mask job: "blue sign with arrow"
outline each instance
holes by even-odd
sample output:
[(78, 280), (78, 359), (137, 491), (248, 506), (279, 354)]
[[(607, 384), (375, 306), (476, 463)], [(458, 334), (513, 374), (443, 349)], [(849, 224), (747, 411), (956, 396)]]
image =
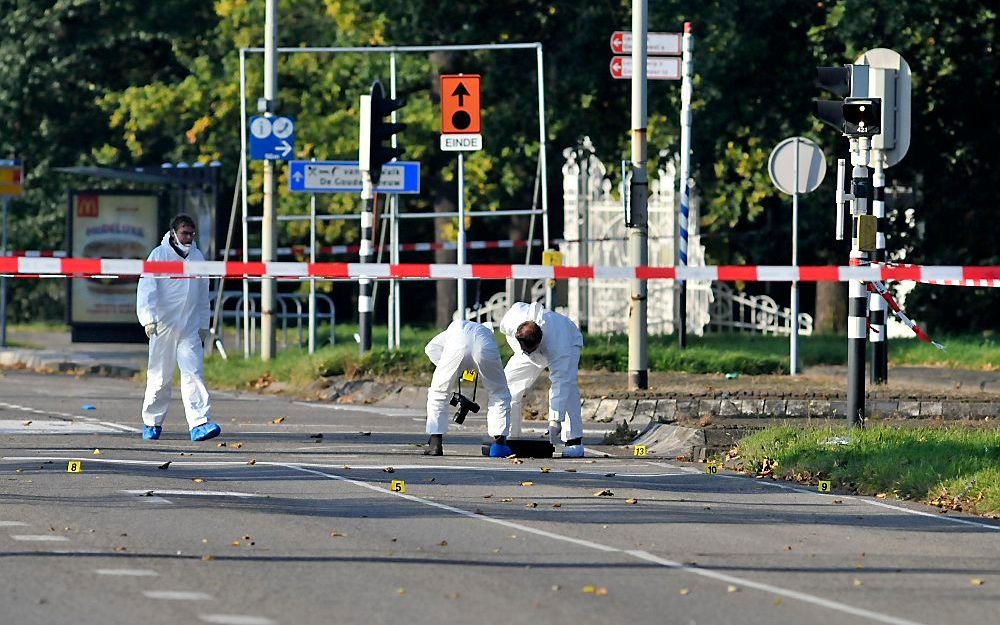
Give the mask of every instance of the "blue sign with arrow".
[[(362, 188), (362, 176), (358, 161), (290, 161), (289, 166), (289, 191), (307, 193), (359, 193)], [(420, 192), (420, 162), (393, 161), (383, 165), (380, 180), (374, 191), (381, 193), (404, 194), (416, 194)]]
[(294, 119), (289, 117), (270, 117), (256, 116), (250, 118), (249, 131), (249, 147), (251, 160), (286, 160), (294, 154), (295, 132)]

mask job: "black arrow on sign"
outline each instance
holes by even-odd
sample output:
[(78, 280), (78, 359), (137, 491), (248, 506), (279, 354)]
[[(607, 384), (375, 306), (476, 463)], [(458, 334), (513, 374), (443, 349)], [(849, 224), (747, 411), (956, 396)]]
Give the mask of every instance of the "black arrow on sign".
[(460, 82), (451, 95), (458, 97), (458, 103), (459, 107), (465, 106), (463, 101), (464, 97), (471, 95), (464, 85), (465, 84)]

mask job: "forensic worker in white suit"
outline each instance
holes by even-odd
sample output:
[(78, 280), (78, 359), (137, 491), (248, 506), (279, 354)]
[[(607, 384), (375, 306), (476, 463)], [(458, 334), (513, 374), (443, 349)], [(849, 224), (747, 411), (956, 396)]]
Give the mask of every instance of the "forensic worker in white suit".
[(581, 403), (578, 382), (578, 370), (583, 338), (575, 323), (566, 316), (546, 309), (541, 304), (517, 302), (511, 307), (501, 320), (500, 329), (514, 352), (504, 369), (511, 395), (511, 437), (520, 436), (523, 397), (544, 369), (548, 368), (550, 380), (548, 423), (550, 441), (554, 446), (563, 441), (562, 457), (581, 457), (585, 454), (582, 443), (583, 429), (581, 415)]
[(487, 425), (489, 435), (495, 439), (488, 454), (493, 457), (506, 457), (512, 453), (505, 441), (510, 427), (511, 396), (504, 373), (502, 360), (492, 331), (483, 324), (457, 319), (443, 332), (435, 336), (426, 346), (425, 353), (436, 366), (428, 392), (426, 433), (430, 435), (425, 455), (443, 455), (443, 435), (447, 432), (449, 417), (449, 402), (458, 379), (465, 370), (475, 370), (481, 383), (488, 395)]
[[(147, 373), (147, 383), (141, 416), (144, 424), (143, 438), (149, 440), (159, 439), (170, 400), (175, 367), (180, 368), (181, 393), (191, 440), (200, 441), (216, 437), (221, 433), (220, 427), (210, 420), (210, 398), (203, 379), (203, 342), (209, 334), (210, 319), (209, 287), (207, 278), (173, 278), (142, 275), (139, 280), (137, 294), (137, 316), (150, 340)], [(204, 261), (204, 255), (194, 244), (195, 223), (189, 215), (181, 214), (174, 218), (160, 245), (152, 250), (147, 261)]]

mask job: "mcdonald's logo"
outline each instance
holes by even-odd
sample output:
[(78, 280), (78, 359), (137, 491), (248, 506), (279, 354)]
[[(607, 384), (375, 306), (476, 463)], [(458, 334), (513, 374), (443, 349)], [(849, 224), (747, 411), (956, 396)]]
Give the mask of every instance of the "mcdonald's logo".
[(99, 216), (99, 196), (92, 194), (85, 195), (77, 195), (77, 217), (88, 217), (95, 218)]

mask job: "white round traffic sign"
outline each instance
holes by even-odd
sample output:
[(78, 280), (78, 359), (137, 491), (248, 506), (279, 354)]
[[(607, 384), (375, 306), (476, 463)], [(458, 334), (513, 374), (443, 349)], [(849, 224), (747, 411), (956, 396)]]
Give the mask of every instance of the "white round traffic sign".
[(269, 118), (263, 117), (258, 117), (253, 119), (250, 125), (250, 131), (253, 136), (259, 139), (264, 139), (271, 135), (272, 131), (272, 124)]
[(272, 123), (272, 134), (278, 139), (284, 139), (288, 137), (293, 133), (294, 125), (290, 119), (286, 117), (276, 117)]
[[(790, 195), (794, 193), (806, 193), (816, 190), (825, 177), (826, 165), (822, 150), (812, 141), (803, 137), (791, 137), (780, 142), (771, 152), (768, 163), (768, 171), (773, 184), (782, 192)], [(796, 185), (796, 171), (798, 180)]]

